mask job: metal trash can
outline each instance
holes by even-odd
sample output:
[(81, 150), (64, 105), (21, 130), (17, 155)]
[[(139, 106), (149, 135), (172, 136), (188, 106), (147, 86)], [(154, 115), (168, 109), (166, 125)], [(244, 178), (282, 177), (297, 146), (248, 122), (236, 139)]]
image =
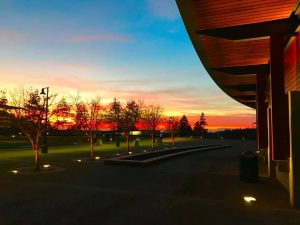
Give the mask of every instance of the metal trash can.
[(41, 149), (41, 153), (48, 153), (48, 146), (47, 145), (43, 145)]
[(258, 159), (257, 155), (250, 151), (246, 151), (240, 155), (240, 166), (239, 170), (240, 174), (240, 180), (246, 182), (252, 182), (254, 183), (259, 181), (259, 176)]

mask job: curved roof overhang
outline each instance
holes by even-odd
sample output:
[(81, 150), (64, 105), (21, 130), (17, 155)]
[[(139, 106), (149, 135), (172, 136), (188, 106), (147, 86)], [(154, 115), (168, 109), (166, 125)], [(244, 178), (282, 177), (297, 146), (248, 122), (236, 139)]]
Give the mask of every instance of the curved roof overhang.
[(177, 4), (191, 40), (198, 55), (204, 66), (212, 78), (221, 89), (227, 94), (239, 102), (252, 108), (255, 108), (256, 96), (256, 75), (269, 75), (270, 47), (269, 37), (272, 35), (294, 35), (299, 23), (296, 14), (298, 0), (220, 0), (216, 1), (210, 0), (177, 0)]

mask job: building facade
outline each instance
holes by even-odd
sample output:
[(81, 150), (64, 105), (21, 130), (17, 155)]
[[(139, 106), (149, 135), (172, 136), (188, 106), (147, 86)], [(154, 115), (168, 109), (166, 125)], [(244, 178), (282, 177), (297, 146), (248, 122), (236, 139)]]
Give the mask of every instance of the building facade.
[(177, 4), (193, 45), (201, 61), (212, 78), (223, 91), (237, 101), (249, 107), (256, 109), (257, 139), (257, 149), (266, 153), (269, 175), (278, 179), (289, 192), (291, 205), (295, 207), (300, 207), (300, 63), (300, 50), (299, 23), (300, 9), (298, 0), (221, 0), (217, 1), (207, 0), (177, 0)]

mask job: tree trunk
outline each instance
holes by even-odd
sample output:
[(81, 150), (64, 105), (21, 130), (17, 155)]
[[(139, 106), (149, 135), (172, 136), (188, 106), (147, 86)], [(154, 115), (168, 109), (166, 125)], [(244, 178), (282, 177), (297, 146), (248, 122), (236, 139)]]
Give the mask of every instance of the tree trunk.
[(130, 135), (126, 134), (126, 154), (129, 154), (129, 136)]
[(171, 136), (172, 146), (173, 144), (173, 149), (175, 149), (174, 136), (173, 132)]
[(38, 143), (39, 142), (35, 143), (35, 140), (30, 138), (27, 136), (29, 139), (31, 143), (33, 152), (34, 152), (35, 156), (35, 170), (39, 171), (40, 169), (39, 154)]
[(35, 170), (38, 170), (36, 171), (40, 170), (39, 154), (38, 148), (38, 144), (36, 144), (34, 148), (35, 156)]
[(116, 147), (120, 147), (120, 141), (119, 132), (117, 132), (116, 139)]
[(93, 137), (90, 137), (90, 159), (93, 160), (94, 160), (94, 148)]
[(154, 150), (154, 144), (155, 140), (154, 142), (155, 138), (153, 130), (152, 132), (152, 144), (151, 148), (153, 152)]

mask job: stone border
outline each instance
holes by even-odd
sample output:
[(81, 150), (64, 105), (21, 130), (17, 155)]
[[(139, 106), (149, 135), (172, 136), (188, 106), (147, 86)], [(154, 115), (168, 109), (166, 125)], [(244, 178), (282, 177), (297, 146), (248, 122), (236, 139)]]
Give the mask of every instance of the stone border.
[(171, 154), (167, 154), (159, 156), (158, 156), (143, 160), (139, 160), (129, 159), (138, 156), (149, 155), (154, 153), (155, 152), (150, 152), (123, 156), (116, 158), (105, 159), (104, 162), (105, 164), (122, 165), (144, 166), (147, 166), (152, 164), (158, 162), (172, 158), (173, 158), (194, 153), (199, 152), (211, 150), (215, 150), (227, 148), (231, 148), (233, 146), (227, 145), (206, 145), (202, 146), (194, 146), (181, 148), (175, 150), (180, 150), (182, 151), (172, 153), (172, 150), (164, 150), (154, 151), (157, 152), (168, 152)]

